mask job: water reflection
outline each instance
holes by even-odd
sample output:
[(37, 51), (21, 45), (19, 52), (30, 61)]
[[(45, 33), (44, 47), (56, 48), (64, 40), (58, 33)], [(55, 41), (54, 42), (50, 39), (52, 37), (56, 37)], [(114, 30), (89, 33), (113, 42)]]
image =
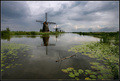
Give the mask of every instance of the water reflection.
[(61, 37), (62, 34), (57, 34), (56, 36), (55, 34), (56, 40), (57, 43), (57, 38)]
[(13, 36), (7, 35), (9, 36), (1, 36), (1, 39), (4, 40), (10, 41), (12, 37), (13, 38), (24, 38), (22, 37), (31, 38), (36, 38), (38, 36), (34, 35), (26, 35), (28, 36), (24, 35), (11, 35)]
[(1, 36), (1, 39), (5, 40), (10, 41), (11, 37), (12, 36), (8, 35), (6, 36)]
[(55, 46), (55, 44), (51, 43), (49, 43), (49, 40), (50, 36), (48, 35), (41, 35), (43, 36), (39, 36), (43, 39), (43, 44), (40, 45), (42, 46), (46, 46), (46, 55), (48, 55), (48, 50), (47, 46)]
[(27, 38), (36, 38), (38, 36), (34, 35), (31, 35), (27, 36)]
[[(16, 79), (14, 78), (23, 79), (66, 79), (68, 78), (69, 80), (69, 76), (65, 75), (61, 70), (61, 69), (69, 67), (74, 67), (75, 69), (79, 69), (79, 68), (83, 69), (87, 69), (90, 67), (89, 63), (92, 59), (87, 58), (89, 57), (82, 56), (79, 54), (71, 58), (65, 59), (66, 60), (62, 60), (59, 59), (62, 59), (70, 56), (74, 54), (75, 53), (69, 52), (68, 53), (68, 49), (72, 47), (71, 46), (75, 45), (79, 45), (83, 42), (81, 41), (98, 41), (99, 39), (92, 37), (86, 36), (82, 36), (75, 34), (69, 34), (65, 33), (67, 34), (51, 35), (46, 35), (24, 36), (26, 35), (12, 36), (10, 39), (10, 43), (25, 44), (31, 46), (32, 46), (31, 52), (25, 53), (29, 56), (29, 57), (22, 58), (22, 60), (18, 61), (23, 65), (20, 67), (16, 67), (12, 69), (11, 68), (7, 70), (3, 73), (2, 74), (2, 78), (7, 79), (8, 78)], [(6, 43), (9, 41), (2, 40), (2, 43)], [(56, 62), (56, 60), (59, 60), (59, 62)], [(28, 55), (33, 55), (31, 56)], [(17, 62), (16, 60), (15, 63)], [(7, 75), (8, 74), (10, 75)]]

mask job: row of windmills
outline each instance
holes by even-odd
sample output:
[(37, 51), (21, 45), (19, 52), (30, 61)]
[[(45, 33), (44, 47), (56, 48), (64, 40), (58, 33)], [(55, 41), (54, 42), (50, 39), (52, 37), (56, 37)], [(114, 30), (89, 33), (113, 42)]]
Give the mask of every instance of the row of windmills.
[[(42, 33), (43, 32), (49, 32), (50, 30), (49, 31), (49, 26), (47, 25), (51, 24), (57, 24), (55, 22), (48, 22), (47, 19), (47, 13), (45, 13), (45, 21), (36, 20), (36, 22), (42, 23), (43, 25)], [(56, 28), (54, 28), (56, 32), (64, 32), (61, 30), (59, 29), (61, 28), (57, 28), (57, 25), (56, 26)]]

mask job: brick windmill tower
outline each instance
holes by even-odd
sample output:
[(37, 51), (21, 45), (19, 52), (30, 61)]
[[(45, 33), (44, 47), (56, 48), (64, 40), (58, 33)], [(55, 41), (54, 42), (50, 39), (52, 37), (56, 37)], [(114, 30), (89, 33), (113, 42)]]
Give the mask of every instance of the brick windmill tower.
[(53, 22), (47, 22), (47, 13), (45, 13), (45, 19), (46, 17), (45, 21), (36, 20), (36, 22), (44, 23), (43, 24), (43, 28), (42, 32), (49, 32), (49, 28), (48, 24), (57, 24)]

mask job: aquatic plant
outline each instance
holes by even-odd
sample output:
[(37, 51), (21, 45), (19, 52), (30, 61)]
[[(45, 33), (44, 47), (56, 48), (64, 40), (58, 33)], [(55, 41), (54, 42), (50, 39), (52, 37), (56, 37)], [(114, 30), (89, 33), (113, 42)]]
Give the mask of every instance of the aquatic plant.
[(73, 67), (72, 70), (68, 70), (68, 68), (64, 69), (61, 70), (65, 73), (69, 73), (68, 74), (70, 77), (75, 79), (78, 80), (80, 79), (80, 76), (84, 76), (82, 77), (86, 80), (99, 80), (103, 79), (101, 80), (105, 79), (103, 80), (113, 79), (114, 77), (114, 75), (113, 75), (110, 67), (108, 65), (107, 67), (103, 65), (99, 64), (101, 63), (95, 62), (90, 62), (91, 66), (92, 69), (90, 71), (89, 69), (83, 70), (81, 69), (75, 70)]
[(20, 58), (25, 56), (27, 53), (27, 51), (30, 51), (30, 47), (32, 47), (24, 44), (9, 43), (2, 43), (1, 46), (1, 71), (5, 71), (3, 70), (10, 68), (14, 68), (16, 66), (21, 65), (23, 65), (14, 61), (16, 61), (20, 59)]
[(79, 53), (83, 55), (89, 56), (90, 58), (94, 58), (98, 60), (98, 61), (102, 61), (103, 64), (96, 62), (90, 62), (91, 66), (92, 69), (97, 71), (98, 72), (94, 72), (90, 70), (86, 70), (84, 71), (85, 73), (83, 74), (88, 75), (89, 75), (89, 77), (87, 76), (86, 75), (85, 80), (96, 79), (110, 79), (115, 78), (113, 79), (118, 79), (118, 75), (119, 71), (118, 73), (119, 68), (118, 63), (119, 65), (119, 46), (107, 44), (106, 43), (94, 42), (89, 42), (91, 43), (86, 43), (82, 45), (78, 45), (73, 47), (67, 51), (73, 51), (71, 52)]
[(73, 68), (72, 70), (68, 70), (68, 68), (64, 69), (61, 70), (65, 73), (68, 73), (69, 77), (73, 78), (77, 80), (81, 79), (79, 77), (82, 75), (85, 80), (89, 80), (102, 79), (106, 79), (104, 77), (106, 76), (101, 74), (100, 75), (99, 71), (95, 72), (91, 70), (87, 69), (88, 70), (84, 70), (80, 69), (76, 70)]

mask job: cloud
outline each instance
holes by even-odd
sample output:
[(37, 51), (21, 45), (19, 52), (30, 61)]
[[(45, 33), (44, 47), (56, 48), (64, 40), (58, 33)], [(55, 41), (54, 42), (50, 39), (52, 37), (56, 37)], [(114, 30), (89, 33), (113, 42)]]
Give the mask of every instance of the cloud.
[(8, 27), (13, 30), (18, 31), (22, 29), (22, 30), (27, 28), (23, 28), (28, 25), (27, 17), (31, 16), (30, 15), (30, 13), (29, 15), (30, 11), (26, 3), (21, 1), (22, 2), (16, 1), (2, 1), (1, 6), (2, 6), (1, 9), (1, 16), (2, 22), (1, 20), (2, 29), (6, 29), (4, 28)]
[(112, 32), (119, 31), (119, 28), (117, 27), (106, 27), (102, 28), (98, 31), (105, 32)]
[(3, 10), (1, 12), (3, 17), (9, 18), (13, 18), (11, 19), (16, 18), (20, 18), (28, 16), (30, 12), (29, 13), (29, 9), (25, 2), (16, 2), (18, 1), (14, 2), (10, 1), (11, 2), (7, 1), (9, 2), (4, 1), (6, 2), (2, 2), (1, 6), (2, 6), (1, 10)]
[[(2, 27), (0, 28), (4, 29), (7, 27), (14, 31), (39, 31), (41, 27), (42, 29), (42, 24), (34, 21), (38, 20), (45, 21), (45, 12), (49, 13), (48, 14), (48, 21), (55, 22), (57, 23), (58, 27), (68, 32), (91, 31), (118, 31), (119, 27), (119, 2), (117, 1), (2, 1), (1, 8), (2, 11), (1, 12), (2, 21), (1, 23)], [(53, 31), (55, 26), (56, 25), (50, 25), (49, 28)]]

